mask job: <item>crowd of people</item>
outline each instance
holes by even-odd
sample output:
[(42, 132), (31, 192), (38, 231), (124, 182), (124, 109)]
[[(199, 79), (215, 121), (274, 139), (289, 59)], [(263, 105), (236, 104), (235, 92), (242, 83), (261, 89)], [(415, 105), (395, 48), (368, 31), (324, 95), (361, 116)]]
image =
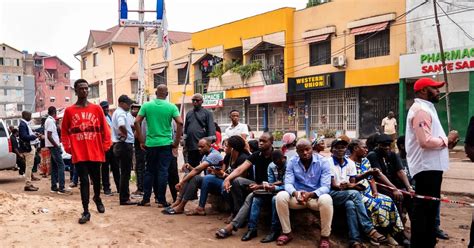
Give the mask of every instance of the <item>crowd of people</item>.
[[(384, 120), (382, 134), (376, 134), (366, 142), (341, 136), (330, 143), (330, 156), (324, 156), (326, 145), (325, 137), (317, 137), (312, 141), (303, 138), (298, 139), (294, 133), (283, 134), (284, 146), (280, 149), (275, 148), (273, 134), (265, 132), (256, 140), (251, 138), (248, 126), (240, 121), (240, 112), (234, 109), (228, 114), (233, 124), (222, 133), (211, 112), (202, 107), (203, 95), (195, 94), (192, 98), (193, 108), (186, 113), (184, 122), (177, 107), (167, 101), (168, 89), (164, 84), (156, 88), (156, 98), (140, 106), (125, 95), (119, 96), (117, 108), (110, 117), (108, 102), (93, 104), (88, 101), (88, 81), (80, 79), (73, 84), (78, 101), (66, 109), (61, 120), (57, 121), (57, 110), (53, 107), (48, 108), (48, 116), (45, 121), (43, 133), (35, 133), (28, 125), (32, 113), (24, 112), (18, 130), (13, 130), (12, 135), (17, 143), (12, 146), (23, 163), (19, 173), (25, 173), (25, 191), (39, 190), (31, 183), (38, 178), (31, 174), (36, 145), (42, 138), (51, 155), (51, 193), (72, 194), (65, 184), (65, 161), (71, 172), (71, 188), (79, 185), (83, 210), (79, 223), (84, 224), (92, 219), (89, 209), (91, 179), (93, 187), (93, 200), (99, 213), (106, 212), (100, 196), (101, 190), (106, 195), (113, 195), (109, 177), (111, 171), (121, 205), (151, 206), (151, 195), (164, 215), (185, 214), (191, 216), (206, 216), (206, 204), (210, 194), (220, 197), (230, 213), (225, 226), (216, 230), (215, 237), (223, 240), (241, 228), (248, 227), (241, 240), (247, 241), (257, 237), (259, 218), (262, 209), (267, 208), (271, 214), (270, 231), (260, 242), (276, 242), (278, 246), (287, 244), (294, 238), (290, 217), (290, 210), (309, 209), (320, 212), (321, 228), (319, 247), (330, 247), (331, 228), (334, 217), (345, 216), (350, 247), (363, 247), (364, 239), (375, 245), (386, 244), (419, 247), (434, 247), (438, 238), (450, 238), (440, 229), (439, 202), (412, 198), (413, 194), (439, 197), (442, 175), (449, 163), (448, 150), (458, 142), (457, 132), (444, 133), (433, 104), (439, 100), (439, 88), (444, 84), (428, 79), (420, 79), (415, 84), (415, 101), (408, 114), (407, 136), (397, 137), (393, 112)], [(178, 170), (178, 148), (181, 144), (185, 162), (180, 169), (184, 175), (180, 180)], [(136, 174), (137, 190), (130, 193), (130, 181), (132, 168)], [(187, 202), (199, 200), (196, 208), (186, 211)], [(167, 187), (171, 191), (172, 201), (166, 199)], [(411, 236), (406, 227), (408, 217), (411, 224)], [(134, 201), (131, 195), (141, 196), (141, 201)], [(395, 153), (395, 143), (399, 152)]]

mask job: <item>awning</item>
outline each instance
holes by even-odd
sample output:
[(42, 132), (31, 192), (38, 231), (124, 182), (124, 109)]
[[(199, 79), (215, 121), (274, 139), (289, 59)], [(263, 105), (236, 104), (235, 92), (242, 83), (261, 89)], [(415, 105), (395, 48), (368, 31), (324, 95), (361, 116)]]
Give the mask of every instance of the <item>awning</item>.
[(310, 43), (314, 43), (327, 40), (329, 38), (330, 34), (326, 34), (322, 35), (316, 36), (306, 38), (304, 41), (309, 44)]
[(184, 63), (177, 64), (175, 65), (176, 69), (182, 69), (186, 67), (188, 63), (186, 62)]
[(355, 28), (351, 29), (351, 34), (355, 35), (359, 35), (376, 32), (384, 30), (388, 27), (388, 23), (390, 22), (383, 22), (381, 23), (373, 24)]
[(162, 68), (153, 69), (152, 72), (154, 74), (159, 74), (163, 73), (163, 71), (167, 68), (165, 67), (160, 67)]

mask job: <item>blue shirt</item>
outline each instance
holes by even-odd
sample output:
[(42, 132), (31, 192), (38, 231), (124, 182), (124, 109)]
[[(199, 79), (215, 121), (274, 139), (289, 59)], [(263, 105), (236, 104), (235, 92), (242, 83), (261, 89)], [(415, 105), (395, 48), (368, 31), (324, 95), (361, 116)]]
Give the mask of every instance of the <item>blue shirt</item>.
[(331, 184), (331, 168), (329, 162), (322, 156), (318, 154), (313, 154), (311, 165), (309, 167), (306, 171), (304, 166), (301, 162), (299, 156), (293, 157), (287, 164), (285, 179), (285, 190), (291, 195), (296, 191), (300, 191), (313, 192), (319, 197), (324, 194), (329, 193)]
[[(283, 166), (282, 173), (278, 173), (278, 169), (276, 164), (272, 162), (268, 167), (268, 183), (272, 184), (278, 181), (284, 182), (285, 172), (286, 168), (286, 164)], [(281, 191), (285, 189), (285, 185), (283, 184), (279, 186), (275, 186), (275, 192), (277, 192)]]
[(125, 140), (126, 143), (134, 144), (134, 136), (132, 128), (133, 120), (133, 118), (130, 113), (126, 111), (119, 107), (114, 111), (112, 118), (112, 142), (116, 143), (117, 142), (121, 142), (119, 134), (120, 134), (120, 132), (119, 127), (124, 125), (127, 131), (127, 136)]

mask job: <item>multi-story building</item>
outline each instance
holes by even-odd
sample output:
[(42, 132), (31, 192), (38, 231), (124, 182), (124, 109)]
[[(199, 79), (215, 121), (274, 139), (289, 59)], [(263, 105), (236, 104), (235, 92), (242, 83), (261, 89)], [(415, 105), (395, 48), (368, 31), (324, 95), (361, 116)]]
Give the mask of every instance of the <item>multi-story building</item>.
[[(0, 118), (10, 118), (20, 116), (21, 112), (24, 108), (24, 70), (23, 66), (24, 60), (24, 53), (6, 44), (2, 43), (0, 45)], [(14, 125), (18, 123), (7, 123), (7, 125)]]
[[(89, 97), (93, 102), (98, 103), (103, 100), (108, 100), (111, 110), (116, 107), (118, 97), (124, 93), (134, 99), (138, 91), (138, 28), (134, 27), (121, 27), (115, 26), (104, 31), (92, 30), (91, 29), (87, 45), (74, 55), (79, 56), (81, 61), (81, 77), (87, 80), (90, 85)], [(177, 42), (188, 38), (180, 32), (169, 31), (169, 35), (172, 42)], [(147, 38), (156, 31), (154, 30), (146, 30), (145, 37)], [(151, 93), (147, 92), (148, 96)]]
[(363, 4), (355, 0), (333, 0), (316, 6), (297, 11), (294, 15), (294, 38), (291, 43), (295, 48), (295, 65), (288, 81), (289, 93), (299, 100), (295, 104), (295, 112), (302, 113), (299, 117), (305, 122), (306, 133), (320, 132), (327, 133), (345, 133), (351, 137), (365, 137), (377, 131), (382, 119), (386, 116), (389, 111), (398, 111), (398, 85), (399, 55), (406, 51), (404, 18), (405, 8), (405, 1), (392, 1), (366, 0)]
[(54, 106), (58, 109), (63, 109), (71, 104), (72, 92), (70, 84), (70, 72), (73, 68), (68, 65), (62, 60), (56, 56), (51, 56), (42, 52), (36, 52), (33, 57), (34, 61), (34, 73), (36, 84), (36, 90), (35, 101), (36, 111), (39, 112), (45, 111), (50, 106)]
[(24, 110), (32, 112), (36, 111), (35, 110), (36, 90), (35, 84), (34, 67), (34, 62), (33, 55), (28, 53), (29, 52), (24, 52), (24, 65), (23, 67), (24, 75), (23, 79), (24, 83)]
[[(450, 93), (451, 128), (459, 131), (460, 138), (463, 142), (470, 117), (474, 115), (474, 42), (472, 36), (474, 25), (472, 21), (472, 14), (469, 10), (474, 8), (474, 3), (470, 1), (438, 1), (438, 12), (445, 56)], [(444, 81), (439, 44), (434, 18), (434, 10), (432, 2), (425, 2), (421, 0), (406, 0), (406, 11), (413, 9), (406, 18), (407, 54), (400, 55), (400, 113), (400, 133), (405, 131), (406, 114), (414, 99), (413, 84), (419, 77), (431, 77), (439, 81)], [(448, 131), (446, 100), (445, 95), (446, 90), (444, 86), (440, 89), (443, 96), (440, 102), (436, 106), (441, 121), (446, 132)]]
[(287, 98), (287, 79), (291, 72), (294, 62), (293, 50), (295, 49), (292, 43), (294, 26), (294, 8), (283, 8), (232, 22), (197, 32), (192, 34), (192, 45), (195, 50), (192, 54), (190, 72), (195, 92), (204, 93), (205, 103), (213, 109), (215, 121), (220, 124), (229, 123), (229, 112), (234, 109), (240, 110), (242, 121), (247, 123), (256, 131), (284, 129), (289, 130), (294, 129), (294, 119), (288, 118), (287, 109), (288, 104), (292, 99)]

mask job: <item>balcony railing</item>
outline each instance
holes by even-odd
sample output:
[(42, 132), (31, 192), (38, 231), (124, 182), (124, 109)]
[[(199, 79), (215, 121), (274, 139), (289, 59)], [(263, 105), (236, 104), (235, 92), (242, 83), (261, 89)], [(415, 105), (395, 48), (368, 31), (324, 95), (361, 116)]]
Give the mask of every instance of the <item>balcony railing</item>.
[(284, 71), (283, 66), (273, 66), (271, 65), (261, 70), (263, 74), (263, 75), (266, 85), (276, 84), (283, 83), (284, 81)]

